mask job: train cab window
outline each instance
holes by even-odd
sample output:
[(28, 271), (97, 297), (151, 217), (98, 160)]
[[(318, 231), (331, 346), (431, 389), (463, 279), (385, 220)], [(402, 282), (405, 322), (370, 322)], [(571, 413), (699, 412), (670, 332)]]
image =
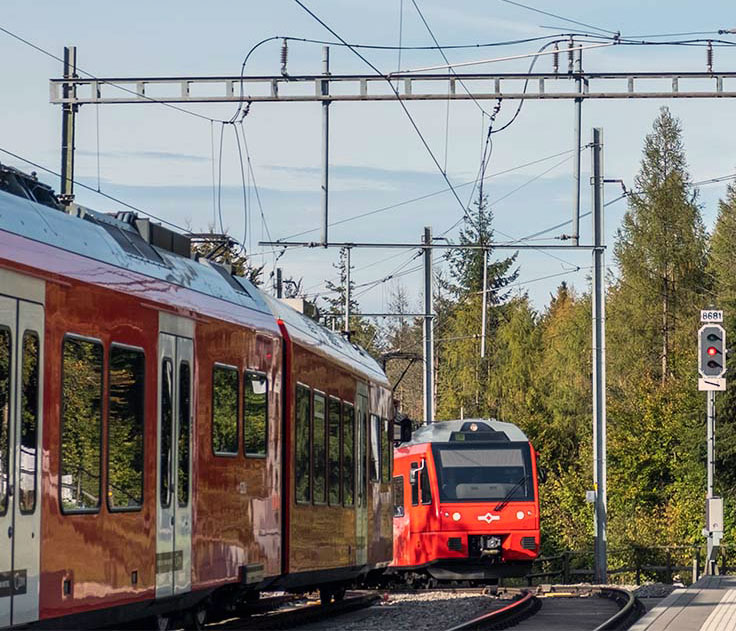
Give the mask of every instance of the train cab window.
[(191, 370), (188, 362), (179, 362), (179, 403), (178, 412), (179, 418), (177, 460), (177, 499), (179, 507), (186, 507), (189, 502), (190, 480), (191, 424)]
[(380, 481), (381, 471), (381, 420), (376, 414), (370, 414), (370, 480), (376, 482)]
[(20, 512), (28, 514), (35, 512), (37, 494), (37, 468), (39, 394), (39, 341), (37, 333), (30, 331), (25, 331), (23, 338), (21, 388), (21, 431), (19, 492), (20, 490)]
[(268, 393), (267, 379), (264, 374), (247, 371), (244, 377), (243, 416), (244, 430), (244, 447), (245, 455), (249, 457), (266, 457), (267, 435), (268, 409), (267, 403)]
[(412, 506), (417, 506), (419, 503), (419, 471), (418, 473), (419, 466), (419, 462), (412, 462), (410, 466), (411, 467), (410, 474), (411, 498)]
[(161, 396), (159, 456), (160, 464), (160, 485), (159, 490), (161, 507), (168, 508), (171, 504), (170, 471), (171, 471), (173, 412), (173, 365), (171, 359), (164, 358), (161, 365)]
[(101, 447), (103, 364), (103, 346), (98, 342), (69, 337), (64, 340), (62, 354), (62, 391), (61, 396), (62, 416), (60, 474), (60, 500), (63, 513), (86, 512), (95, 512), (99, 510), (101, 489)]
[(321, 504), (326, 503), (326, 430), (325, 399), (324, 395), (315, 392), (314, 397), (313, 428), (313, 467), (312, 471), (313, 477), (313, 499), (315, 504)]
[(432, 495), (429, 477), (426, 462), (423, 462), (424, 466), (421, 468), (420, 479), (420, 485), (421, 503), (425, 505), (432, 503)]
[(112, 345), (109, 354), (108, 433), (108, 464), (107, 491), (108, 505), (111, 510), (139, 510), (143, 503), (144, 435), (144, 413), (145, 357), (143, 351)]
[(393, 517), (404, 517), (405, 513), (404, 500), (404, 477), (400, 475), (393, 478)]
[(339, 505), (341, 500), (341, 464), (340, 455), (341, 447), (340, 443), (341, 407), (340, 400), (334, 397), (330, 397), (328, 405), (328, 500), (330, 505)]
[(297, 385), (296, 390), (295, 431), (296, 442), (295, 447), (295, 482), (296, 502), (301, 503), (308, 503), (311, 498), (310, 473), (311, 465), (311, 435), (310, 430), (311, 408), (311, 392), (308, 387)]
[(6, 515), (8, 506), (9, 466), (9, 456), (10, 452), (9, 445), (9, 413), (11, 374), (11, 341), (10, 332), (4, 328), (0, 328), (0, 516)]
[(229, 366), (215, 365), (213, 369), (213, 397), (212, 444), (215, 455), (236, 455), (238, 451), (238, 404), (239, 374), (237, 369)]
[(392, 427), (390, 420), (382, 420), (381, 422), (383, 427), (381, 448), (382, 460), (381, 459), (382, 480), (385, 484), (391, 481), (391, 471), (393, 452), (391, 444)]
[(342, 419), (342, 451), (343, 459), (342, 463), (343, 503), (346, 506), (354, 506), (355, 476), (355, 409), (353, 405), (348, 403), (344, 403)]

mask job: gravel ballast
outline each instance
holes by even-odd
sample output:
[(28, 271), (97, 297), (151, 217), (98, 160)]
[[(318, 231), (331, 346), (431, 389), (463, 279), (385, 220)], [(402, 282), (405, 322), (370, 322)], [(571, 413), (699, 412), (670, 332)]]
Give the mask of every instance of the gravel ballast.
[(494, 609), (507, 605), (508, 601), (496, 599), (480, 593), (463, 593), (440, 590), (436, 591), (413, 593), (385, 593), (383, 600), (369, 608), (332, 619), (325, 620), (318, 624), (305, 625), (299, 629), (313, 631), (321, 630), (330, 631), (373, 631), (386, 630), (441, 631)]

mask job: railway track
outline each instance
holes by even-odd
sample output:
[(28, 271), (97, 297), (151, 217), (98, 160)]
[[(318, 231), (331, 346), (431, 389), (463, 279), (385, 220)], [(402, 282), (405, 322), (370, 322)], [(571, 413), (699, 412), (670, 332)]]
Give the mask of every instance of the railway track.
[(513, 601), (504, 607), (493, 609), (489, 612), (447, 629), (447, 631), (484, 631), (492, 629), (503, 629), (511, 627), (519, 631), (622, 631), (629, 628), (644, 612), (644, 607), (632, 593), (625, 590), (611, 587), (567, 588), (563, 587), (540, 594), (535, 594), (530, 591), (520, 590)]
[(273, 611), (266, 611), (245, 617), (233, 618), (206, 625), (206, 629), (227, 631), (261, 629), (288, 629), (313, 623), (345, 614), (368, 607), (380, 600), (381, 596), (373, 592), (351, 592), (342, 600), (322, 605), (319, 600), (310, 600), (293, 605), (283, 603), (288, 607)]

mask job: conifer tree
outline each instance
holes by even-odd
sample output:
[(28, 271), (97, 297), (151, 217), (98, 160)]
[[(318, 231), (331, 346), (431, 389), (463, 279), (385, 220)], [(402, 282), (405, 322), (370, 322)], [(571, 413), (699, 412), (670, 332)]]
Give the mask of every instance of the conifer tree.
[[(347, 248), (342, 248), (339, 254), (338, 261), (332, 266), (339, 271), (339, 283), (327, 281), (326, 288), (330, 293), (323, 297), (324, 305), (322, 309), (322, 323), (330, 328), (337, 323), (342, 323), (335, 326), (339, 331), (344, 325), (345, 303), (345, 293), (347, 282)], [(360, 318), (360, 309), (354, 293), (355, 284), (351, 274), (350, 286), (350, 316), (349, 329), (351, 341), (364, 348), (375, 357), (379, 356), (381, 352), (378, 328), (364, 318)], [(351, 273), (353, 268), (351, 264)]]
[[(697, 201), (687, 169), (680, 122), (664, 106), (654, 123), (652, 132), (645, 139), (641, 168), (635, 180), (636, 187), (629, 199), (629, 207), (618, 234), (614, 250), (620, 272), (619, 285), (623, 324), (638, 333), (634, 338), (638, 344), (626, 362), (635, 361), (643, 372), (664, 382), (676, 372), (689, 369), (684, 363), (678, 364), (675, 349), (685, 341), (691, 346), (691, 329), (682, 325), (702, 303), (702, 292), (705, 285), (706, 237)], [(659, 356), (659, 362), (651, 362), (653, 353)]]
[[(486, 196), (481, 193), (458, 236), (461, 245), (488, 245), (488, 256), (484, 259), (483, 249), (465, 249), (449, 250), (450, 278), (442, 284), (457, 301), (453, 305), (446, 301), (441, 305), (443, 317), (436, 328), (438, 368), (438, 417), (455, 418), (461, 416), (489, 416), (493, 411), (486, 395), (492, 366), (494, 339), (504, 301), (509, 297), (505, 288), (517, 278), (519, 269), (513, 269), (517, 254), (495, 261), (492, 255), (493, 230), (492, 225), (493, 215), (488, 206)], [(481, 342), (483, 275), (486, 260), (487, 315), (485, 344), (487, 357), (481, 358)]]

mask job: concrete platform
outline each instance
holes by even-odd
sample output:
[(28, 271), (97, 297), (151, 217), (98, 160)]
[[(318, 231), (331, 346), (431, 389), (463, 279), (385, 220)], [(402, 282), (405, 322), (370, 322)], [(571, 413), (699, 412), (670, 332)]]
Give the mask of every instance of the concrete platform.
[(736, 576), (708, 576), (702, 578), (687, 589), (677, 589), (659, 603), (634, 625), (630, 627), (630, 631), (736, 631)]

